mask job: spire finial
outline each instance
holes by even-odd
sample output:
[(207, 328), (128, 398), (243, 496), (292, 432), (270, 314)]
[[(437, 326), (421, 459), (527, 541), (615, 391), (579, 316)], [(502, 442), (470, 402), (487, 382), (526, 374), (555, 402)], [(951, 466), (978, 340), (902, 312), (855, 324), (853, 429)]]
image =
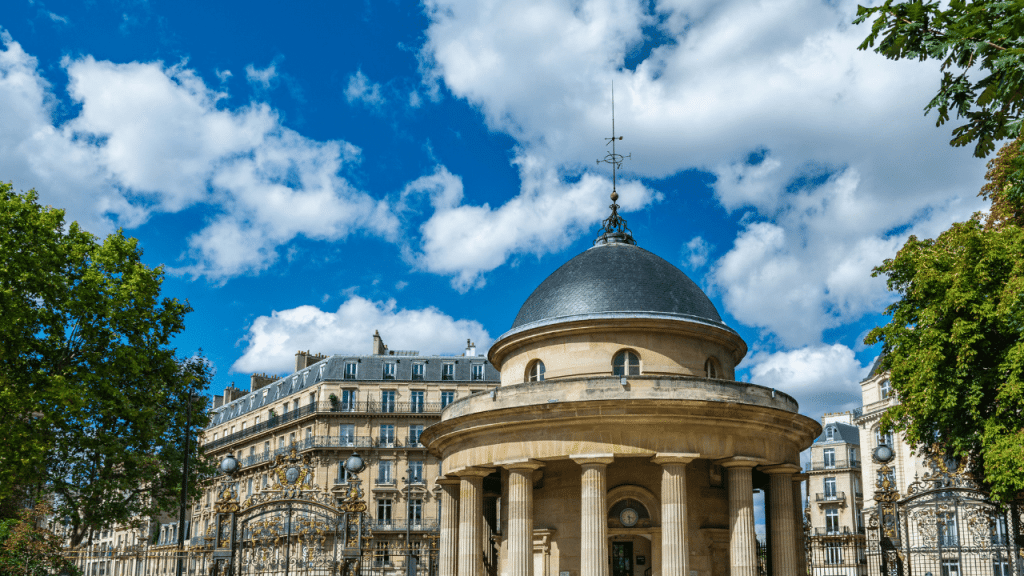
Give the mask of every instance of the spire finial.
[(624, 159), (631, 158), (631, 154), (624, 156), (616, 152), (616, 140), (622, 140), (623, 136), (616, 136), (615, 131), (614, 104), (614, 83), (612, 83), (612, 134), (610, 138), (605, 137), (606, 145), (611, 145), (611, 151), (602, 159), (597, 159), (597, 164), (606, 163), (611, 165), (613, 174), (613, 189), (610, 197), (613, 203), (609, 206), (612, 214), (602, 222), (601, 236), (596, 239), (594, 244), (621, 243), (636, 244), (629, 229), (626, 225), (626, 221), (618, 214), (617, 173)]

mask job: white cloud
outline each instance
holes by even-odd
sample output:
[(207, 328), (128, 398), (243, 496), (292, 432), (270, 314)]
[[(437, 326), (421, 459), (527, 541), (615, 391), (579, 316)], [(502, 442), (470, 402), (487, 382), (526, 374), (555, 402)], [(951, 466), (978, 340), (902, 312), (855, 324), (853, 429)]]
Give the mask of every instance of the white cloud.
[(384, 99), (381, 93), (381, 84), (373, 83), (360, 69), (354, 74), (350, 75), (349, 79), (345, 92), (346, 99), (351, 104), (359, 102), (373, 108), (379, 107), (384, 103)]
[(335, 353), (369, 354), (373, 332), (377, 329), (389, 348), (399, 350), (417, 350), (424, 354), (458, 354), (464, 351), (467, 338), (475, 342), (480, 350), (486, 350), (493, 340), (480, 323), (474, 320), (455, 319), (433, 307), (422, 309), (400, 309), (395, 300), (374, 301), (352, 295), (334, 312), (324, 311), (314, 306), (302, 306), (256, 318), (244, 339), (247, 343), (244, 354), (232, 365), (231, 372), (265, 372), (288, 373), (294, 368), (294, 352), (299, 349)]
[[(715, 174), (715, 196), (727, 210), (751, 210), (732, 249), (712, 266), (712, 277), (731, 315), (779, 336), (781, 344), (796, 346), (819, 341), (822, 330), (879, 310), (886, 298), (882, 280), (870, 278), (870, 269), (892, 254), (903, 238), (890, 236), (893, 229), (937, 230), (981, 208), (976, 196), (984, 170), (983, 162), (947, 145), (948, 128), (937, 129), (920, 111), (933, 95), (939, 73), (936, 63), (896, 62), (856, 48), (870, 28), (850, 25), (856, 10), (855, 1), (769, 0), (753, 4), (736, 0), (694, 3), (665, 0), (652, 4), (611, 0), (487, 2), (468, 0), (428, 0), (430, 23), (421, 55), (427, 87), (439, 84), (481, 109), (489, 127), (518, 139), (521, 157), (542, 158), (552, 170), (574, 170), (593, 159), (593, 144), (608, 132), (609, 86), (614, 80), (617, 133), (624, 134), (632, 156), (631, 171), (657, 179), (694, 168)], [(427, 269), (460, 268), (459, 285), (471, 285), (507, 251), (520, 251), (527, 242), (502, 241), (483, 258), (462, 264), (449, 257)], [(625, 56), (652, 38), (644, 38), (645, 27), (654, 27), (669, 40), (658, 45), (633, 70), (625, 67)], [(783, 305), (765, 307), (765, 295), (777, 290)], [(557, 238), (556, 228), (576, 225), (568, 220), (544, 232)]]
[(221, 83), (227, 82), (234, 74), (229, 70), (222, 70), (216, 69), (215, 73)]
[(707, 263), (712, 247), (705, 239), (700, 236), (696, 236), (689, 241), (684, 245), (683, 256), (685, 265), (692, 269), (697, 269), (702, 267)]
[(278, 76), (276, 66), (276, 62), (272, 62), (270, 65), (262, 69), (258, 69), (251, 63), (245, 67), (247, 81), (256, 88), (264, 90), (268, 90), (272, 88)]
[(870, 372), (870, 364), (863, 366), (856, 360), (853, 350), (840, 344), (828, 345), (819, 344), (784, 352), (768, 353), (762, 352), (753, 354), (743, 362), (749, 366), (752, 382), (764, 386), (773, 387), (794, 397), (800, 403), (800, 413), (819, 420), (824, 412), (840, 412), (860, 407), (862, 403), (859, 383)]
[[(225, 94), (209, 89), (196, 73), (180, 65), (167, 67), (159, 63), (113, 64), (88, 57), (63, 62), (69, 77), (68, 92), (82, 110), (59, 128), (51, 120), (55, 100), (50, 86), (38, 74), (36, 61), (4, 32), (0, 66), (0, 170), (21, 189), (36, 188), (43, 202), (66, 208), (69, 217), (97, 234), (142, 225), (153, 212), (177, 212), (199, 203), (213, 206), (214, 214), (207, 226), (188, 238), (192, 260), (176, 271), (221, 281), (231, 276), (261, 271), (277, 259), (277, 248), (300, 235), (313, 239), (338, 240), (360, 230), (394, 240), (399, 226), (388, 205), (354, 188), (338, 174), (345, 165), (360, 161), (359, 149), (343, 141), (317, 142), (284, 127), (269, 105), (256, 103), (232, 110), (217, 105)], [(269, 78), (265, 70), (255, 76)]]
[[(462, 292), (485, 285), (484, 274), (505, 263), (512, 254), (532, 254), (537, 256), (558, 252), (607, 215), (607, 195), (611, 187), (609, 180), (587, 173), (574, 182), (568, 181), (541, 158), (522, 156), (516, 159), (522, 184), (520, 194), (497, 208), (488, 205), (463, 204), (462, 180), (440, 165), (433, 174), (422, 177), (409, 184), (402, 193), (403, 202), (420, 195), (427, 195), (435, 212), (420, 227), (421, 238), (419, 250), (408, 255), (417, 267), (434, 273), (452, 276), (452, 286)], [(637, 182), (620, 181), (623, 211), (630, 212), (657, 200), (661, 197)]]

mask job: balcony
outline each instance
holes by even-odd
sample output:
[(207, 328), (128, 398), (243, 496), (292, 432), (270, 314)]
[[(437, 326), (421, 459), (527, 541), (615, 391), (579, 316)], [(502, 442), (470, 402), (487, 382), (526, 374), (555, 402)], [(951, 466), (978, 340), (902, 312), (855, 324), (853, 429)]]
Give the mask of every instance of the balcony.
[(297, 409), (274, 417), (246, 429), (203, 444), (205, 450), (213, 450), (253, 436), (259, 435), (269, 430), (314, 414), (350, 413), (355, 414), (422, 414), (439, 415), (442, 409), (442, 402), (388, 402), (374, 401), (352, 402), (327, 402), (308, 404)]
[(863, 529), (856, 531), (853, 530), (849, 527), (844, 526), (844, 527), (835, 528), (831, 529), (827, 528), (816, 527), (812, 529), (812, 536), (851, 536), (864, 534)]
[(831, 470), (851, 468), (859, 469), (861, 465), (860, 460), (854, 459), (838, 459), (831, 462), (819, 461), (812, 461), (809, 469), (810, 471)]
[(838, 503), (840, 502), (845, 503), (846, 497), (844, 492), (836, 492), (834, 493), (816, 493), (815, 498), (816, 502), (823, 503), (835, 502)]
[(407, 530), (412, 531), (434, 531), (439, 529), (439, 524), (437, 520), (415, 520), (408, 522), (405, 520), (370, 520), (371, 530), (375, 532), (401, 531), (403, 532)]
[(419, 440), (419, 435), (414, 436), (408, 436), (407, 439), (406, 447), (424, 447)]

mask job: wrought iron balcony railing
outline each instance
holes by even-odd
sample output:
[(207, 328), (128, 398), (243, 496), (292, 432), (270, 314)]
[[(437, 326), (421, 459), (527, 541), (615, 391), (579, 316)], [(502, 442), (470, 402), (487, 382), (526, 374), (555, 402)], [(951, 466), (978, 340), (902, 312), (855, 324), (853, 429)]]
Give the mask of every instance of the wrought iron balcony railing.
[(831, 461), (812, 461), (810, 468), (813, 471), (852, 468), (860, 468), (861, 464), (860, 460), (854, 459), (835, 459)]
[(812, 536), (849, 536), (853, 535), (864, 534), (864, 530), (862, 529), (856, 531), (846, 526), (833, 528), (832, 529), (828, 528), (816, 527), (812, 529)]
[(371, 520), (371, 528), (374, 532), (397, 531), (406, 531), (407, 529), (411, 531), (434, 531), (439, 529), (439, 524), (437, 520), (413, 520), (409, 522), (405, 520)]
[(845, 501), (846, 497), (844, 492), (837, 492), (833, 493), (817, 493), (815, 498), (817, 502), (836, 502)]
[(245, 429), (205, 443), (204, 447), (209, 450), (228, 445), (234, 442), (260, 434), (266, 431), (313, 414), (347, 413), (400, 414), (424, 414), (439, 415), (442, 409), (442, 402), (392, 402), (372, 401), (350, 402), (327, 402), (310, 403), (280, 415), (275, 415), (262, 422)]

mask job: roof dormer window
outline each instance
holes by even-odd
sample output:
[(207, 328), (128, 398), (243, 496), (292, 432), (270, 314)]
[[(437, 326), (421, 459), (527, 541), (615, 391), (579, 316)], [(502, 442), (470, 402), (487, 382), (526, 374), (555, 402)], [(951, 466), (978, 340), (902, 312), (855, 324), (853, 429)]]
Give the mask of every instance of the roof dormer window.
[(825, 433), (825, 437), (827, 441), (832, 441), (834, 440), (834, 436), (835, 428), (831, 426), (830, 426), (826, 428)]

